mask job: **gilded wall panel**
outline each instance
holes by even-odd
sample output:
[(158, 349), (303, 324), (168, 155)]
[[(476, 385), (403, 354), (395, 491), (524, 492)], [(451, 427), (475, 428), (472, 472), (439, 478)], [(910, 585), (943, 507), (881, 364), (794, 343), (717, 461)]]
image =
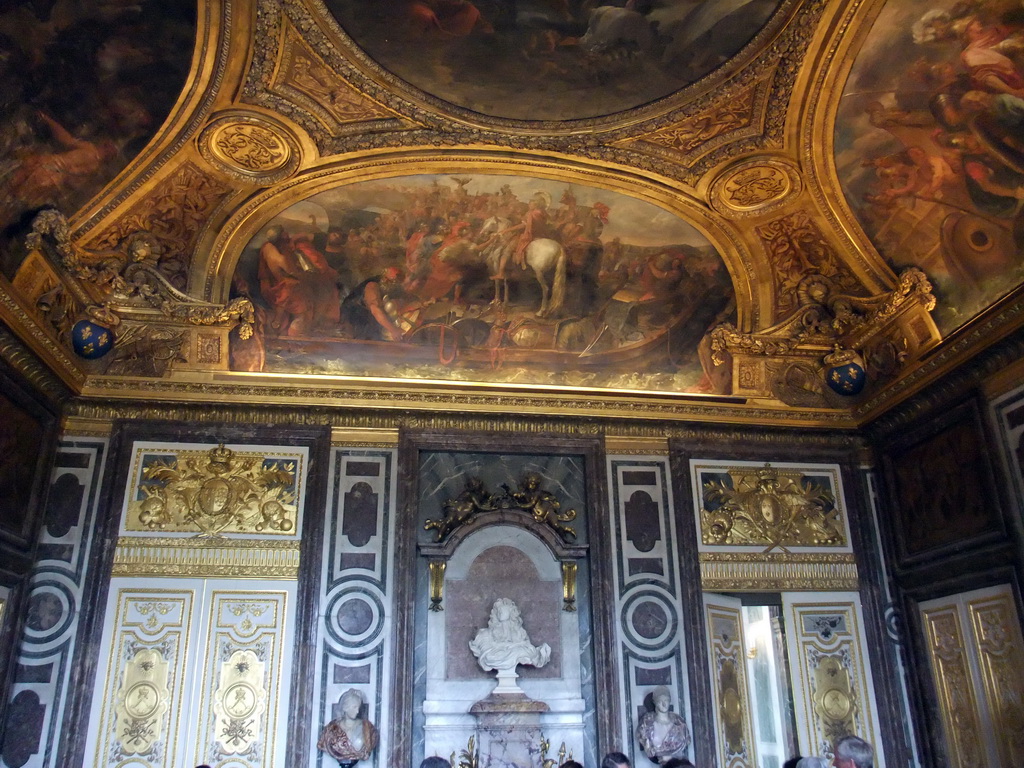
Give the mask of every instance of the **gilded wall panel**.
[(724, 768), (755, 768), (757, 761), (752, 733), (748, 689), (742, 615), (739, 601), (720, 596), (705, 594), (705, 608), (709, 639), (713, 698), (718, 750), (718, 764)]
[(187, 674), (194, 606), (201, 597), (193, 590), (129, 587), (123, 579), (111, 581), (111, 593), (101, 648), (107, 649), (106, 658), (101, 660), (96, 680), (104, 681), (102, 694), (94, 697), (93, 720), (98, 726), (90, 735), (87, 751), (96, 766), (119, 766), (130, 762), (134, 766), (155, 768), (179, 763), (177, 734), (182, 724), (183, 704), (187, 704), (188, 684)]
[(877, 716), (873, 702), (873, 683), (866, 651), (859, 598), (856, 593), (819, 593), (813, 601), (789, 594), (783, 596), (784, 608), (789, 629), (787, 638), (793, 684), (799, 746), (803, 754), (830, 755), (836, 742), (844, 736), (854, 734), (866, 739), (876, 747), (875, 766), (884, 767)]
[(1012, 590), (1007, 584), (931, 600), (920, 605), (921, 617), (925, 629), (930, 668), (939, 704), (949, 763), (952, 767), (1012, 765), (1019, 761), (1024, 750), (1024, 714), (1021, 703), (1024, 698), (1024, 646)]
[(729, 590), (821, 590), (823, 580), (831, 589), (856, 589), (857, 571), (852, 550), (840, 469), (835, 464), (807, 465), (782, 462), (770, 463), (691, 460), (699, 554), (704, 589)]
[(243, 768), (269, 767), (279, 764), (278, 739), (284, 732), (279, 717), (286, 717), (289, 681), (280, 680), (285, 664), (288, 613), (288, 591), (238, 590), (217, 589), (222, 583), (213, 582), (209, 598), (209, 627), (205, 639), (202, 687), (197, 701), (198, 715), (196, 730), (202, 737), (195, 739), (195, 763), (217, 765), (226, 763)]
[(1010, 592), (1006, 590), (1000, 594), (970, 600), (967, 604), (975, 644), (977, 648), (982, 683), (991, 722), (990, 730), (995, 737), (1001, 765), (1016, 765), (1024, 762), (1024, 645), (1021, 638), (1020, 625)]
[(987, 765), (985, 750), (980, 738), (981, 724), (968, 657), (969, 651), (966, 645), (958, 610), (955, 603), (929, 608), (922, 611), (932, 672), (936, 686), (942, 719), (948, 747), (947, 756), (953, 768)]

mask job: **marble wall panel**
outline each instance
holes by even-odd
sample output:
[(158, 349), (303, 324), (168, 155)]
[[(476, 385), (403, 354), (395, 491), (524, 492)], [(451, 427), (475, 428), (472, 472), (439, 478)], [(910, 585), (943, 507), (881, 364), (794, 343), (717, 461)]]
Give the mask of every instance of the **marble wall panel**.
[(1021, 386), (995, 399), (991, 404), (992, 414), (997, 427), (1000, 454), (1010, 482), (1010, 497), (1015, 500), (1018, 516), (1024, 513), (1024, 386)]
[(390, 715), (388, 685), (391, 675), (393, 620), (410, 620), (411, 610), (408, 606), (397, 609), (392, 605), (396, 462), (395, 450), (338, 447), (332, 450), (320, 590), (314, 696), (316, 719), (312, 727), (311, 765), (321, 768), (335, 765), (335, 761), (317, 750), (315, 742), (326, 723), (339, 715), (338, 702), (344, 692), (353, 687), (361, 692), (367, 705), (364, 714), (376, 725), (382, 738), (375, 754), (361, 764), (371, 768), (383, 767), (391, 746), (388, 742)]
[(611, 494), (612, 540), (616, 602), (616, 649), (623, 679), (620, 710), (623, 714), (622, 732), (629, 735), (627, 753), (636, 767), (653, 766), (636, 742), (635, 733), (640, 716), (652, 706), (649, 697), (655, 686), (665, 686), (670, 690), (674, 710), (690, 722), (691, 709), (686, 668), (687, 629), (684, 624), (678, 563), (680, 556), (667, 457), (619, 456), (608, 456), (609, 489)]
[(72, 658), (77, 645), (82, 591), (93, 543), (92, 536), (108, 444), (102, 439), (67, 436), (59, 444), (50, 478), (50, 488), (37, 550), (37, 561), (31, 576), (27, 615), (16, 662), (9, 706), (0, 749), (0, 765), (4, 768), (52, 768), (61, 764), (58, 760)]
[[(416, 630), (413, 735), (414, 765), (425, 755), (459, 756), (478, 725), (468, 708), (488, 695), (496, 683), (495, 672), (482, 672), (469, 652), (467, 638), (486, 625), (490, 608), (498, 597), (509, 596), (520, 606), (532, 644), (547, 642), (563, 651), (544, 668), (518, 667), (519, 685), (531, 698), (549, 704), (550, 711), (540, 716), (540, 731), (551, 744), (548, 759), (554, 759), (563, 744), (584, 765), (598, 764), (595, 688), (592, 645), (591, 564), (586, 557), (578, 561), (576, 612), (562, 610), (560, 566), (545, 543), (524, 529), (502, 524), (469, 534), (453, 553), (445, 575), (445, 599), (443, 612), (430, 611), (427, 558), (417, 558), (415, 613)], [(554, 494), (563, 510), (576, 509), (577, 517), (569, 524), (578, 536), (572, 543), (586, 544), (589, 508), (584, 457), (580, 455), (441, 451), (421, 451), (418, 472), (417, 528), (420, 543), (433, 542), (434, 534), (421, 528), (426, 520), (442, 518), (444, 501), (460, 496), (470, 478), (480, 478), (487, 493), (501, 493), (503, 484), (516, 491), (527, 472), (539, 476), (541, 488)], [(517, 556), (501, 558), (500, 551), (507, 546), (518, 551)], [(531, 595), (525, 585), (529, 579), (538, 585)], [(475, 612), (472, 616), (448, 616), (450, 612)], [(461, 657), (452, 665), (452, 655)], [(526, 570), (536, 572), (527, 579)]]

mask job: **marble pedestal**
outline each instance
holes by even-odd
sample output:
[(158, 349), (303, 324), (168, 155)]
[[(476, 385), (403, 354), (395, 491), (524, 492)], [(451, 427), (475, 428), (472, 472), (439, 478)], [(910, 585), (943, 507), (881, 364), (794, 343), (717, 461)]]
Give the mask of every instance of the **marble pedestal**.
[(476, 718), (480, 759), (480, 768), (541, 768), (541, 715), (549, 711), (548, 704), (530, 699), (524, 694), (502, 694), (493, 693), (472, 705), (469, 712)]

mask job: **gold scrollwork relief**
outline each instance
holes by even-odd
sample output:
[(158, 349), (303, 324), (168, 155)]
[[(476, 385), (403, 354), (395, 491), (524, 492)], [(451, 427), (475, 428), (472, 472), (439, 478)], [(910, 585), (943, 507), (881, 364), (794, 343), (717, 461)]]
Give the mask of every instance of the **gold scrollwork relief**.
[[(191, 162), (185, 162), (171, 175), (156, 184), (150, 193), (142, 197), (112, 226), (105, 230), (87, 245), (95, 249), (112, 249), (137, 232), (144, 231), (152, 233), (166, 254), (173, 254), (184, 262), (189, 260), (203, 227), (208, 223), (213, 210), (232, 190), (231, 185), (204, 172)], [(187, 273), (189, 263), (182, 263), (181, 272)]]
[(299, 166), (301, 155), (298, 142), (284, 126), (263, 116), (244, 112), (234, 112), (216, 117), (204, 130), (199, 138), (198, 144), (201, 156), (214, 167), (237, 179), (264, 186), (279, 182), (292, 175)]
[(709, 190), (709, 202), (719, 212), (729, 216), (761, 215), (782, 206), (801, 191), (802, 185), (799, 170), (791, 162), (778, 158), (755, 158), (730, 167), (714, 181)]
[(235, 452), (222, 445), (208, 451), (180, 451), (173, 457), (147, 456), (143, 461), (138, 497), (129, 503), (126, 525), (128, 531), (197, 532), (206, 536), (216, 536), (224, 532), (290, 535), (295, 532), (297, 516), (296, 495), (297, 462), (289, 459), (271, 460), (261, 454)]
[(714, 479), (705, 481), (703, 485), (704, 506), (699, 514), (703, 544), (724, 545), (758, 545), (770, 549), (797, 546), (844, 546), (846, 540), (836, 501), (832, 491), (808, 480), (801, 471), (782, 471), (767, 464), (761, 469), (732, 468), (727, 471), (729, 481)]
[(250, 649), (234, 651), (228, 659), (221, 663), (218, 688), (214, 691), (213, 711), (216, 719), (214, 732), (222, 753), (226, 755), (240, 755), (249, 751), (256, 742), (262, 740), (261, 724), (266, 707), (267, 694), (265, 688), (266, 664)]

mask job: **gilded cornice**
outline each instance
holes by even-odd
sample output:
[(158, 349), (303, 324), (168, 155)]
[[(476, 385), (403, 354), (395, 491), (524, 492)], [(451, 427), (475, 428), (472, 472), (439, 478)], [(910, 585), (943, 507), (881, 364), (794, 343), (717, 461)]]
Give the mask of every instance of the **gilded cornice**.
[[(728, 64), (673, 95), (644, 106), (599, 118), (559, 122), (525, 121), (491, 118), (460, 108), (415, 90), (371, 60), (335, 23), (319, 0), (279, 2), (260, 0), (255, 32), (256, 50), (242, 95), (244, 101), (279, 111), (305, 127), (324, 156), (408, 147), (489, 146), (573, 155), (657, 174), (691, 186), (710, 168), (749, 152), (781, 148), (787, 110), (801, 61), (826, 3), (821, 0), (784, 0), (768, 25)], [(363, 130), (326, 130), (324, 121), (274, 92), (274, 76), (288, 25), (301, 32), (306, 45), (354, 90), (405, 119), (403, 123), (378, 119), (356, 124)], [(756, 91), (759, 107), (743, 125), (709, 135), (682, 152), (650, 153), (651, 141), (635, 147), (624, 145), (720, 110), (745, 93)]]
[[(1019, 291), (1012, 302), (1001, 311), (969, 326), (939, 349), (937, 353), (916, 369), (896, 382), (878, 396), (866, 402), (854, 414), (880, 440), (928, 413), (954, 404), (987, 379), (1024, 359), (1024, 291)], [(1011, 318), (1016, 331), (979, 353), (974, 354), (981, 344), (1006, 332)]]
[[(3, 338), (4, 355), (10, 364), (31, 380), (38, 379), (38, 385), (47, 392), (52, 388), (44, 383), (45, 371), (55, 382), (60, 381), (61, 399), (66, 395), (65, 386), (73, 391), (80, 389), (87, 376), (78, 366), (66, 348), (55, 341), (37, 322), (37, 318), (25, 309), (15, 297), (10, 283), (0, 275), (0, 320), (13, 329), (17, 329), (22, 335), (21, 340), (5, 330)], [(39, 372), (33, 371), (33, 366), (39, 366)], [(26, 343), (32, 352), (25, 349)]]
[[(573, 392), (556, 395), (532, 391), (513, 393), (497, 391), (471, 392), (449, 389), (383, 388), (378, 382), (342, 388), (332, 384), (288, 383), (249, 385), (204, 381), (183, 382), (163, 380), (95, 377), (67, 414), (92, 419), (117, 418), (244, 421), (279, 424), (303, 423), (372, 428), (407, 426), (451, 426), (458, 429), (506, 429), (512, 431), (536, 431), (536, 423), (567, 424), (566, 431), (602, 432), (617, 423), (617, 434), (642, 436), (652, 434), (673, 436), (683, 421), (758, 426), (777, 424), (794, 427), (842, 430), (854, 426), (845, 412), (817, 409), (747, 407), (741, 403), (702, 402), (697, 398), (683, 399)], [(646, 422), (654, 427), (638, 426)]]
[(48, 368), (4, 325), (0, 323), (0, 359), (27, 381), (30, 386), (56, 403), (61, 403), (67, 400), (71, 393), (66, 385)]
[[(949, 338), (924, 362), (873, 396), (858, 404), (852, 415), (862, 425), (879, 419), (878, 425), (889, 423), (894, 425), (908, 423), (913, 415), (920, 414), (963, 395), (986, 378), (1024, 356), (1024, 290), (1019, 290), (998, 305), (997, 310), (984, 315)], [(927, 387), (931, 389), (905, 407), (891, 414), (886, 412)], [(992, 343), (1011, 334), (1012, 338), (996, 343)], [(988, 345), (992, 346), (981, 352), (976, 351)]]

